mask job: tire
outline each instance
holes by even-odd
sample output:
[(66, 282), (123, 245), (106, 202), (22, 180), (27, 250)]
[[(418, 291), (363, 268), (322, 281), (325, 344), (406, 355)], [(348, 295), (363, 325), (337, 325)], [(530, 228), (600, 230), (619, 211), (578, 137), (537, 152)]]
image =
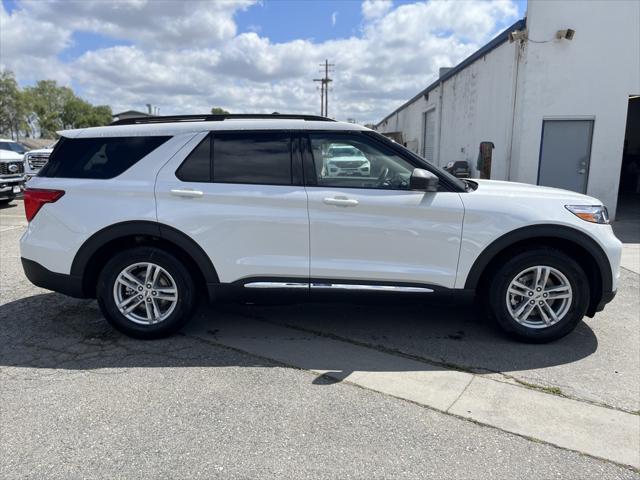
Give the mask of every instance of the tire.
[[(492, 272), (489, 288), (484, 290), (485, 302), (489, 314), (507, 334), (518, 340), (529, 343), (544, 343), (558, 339), (572, 332), (585, 315), (590, 300), (590, 288), (586, 274), (577, 262), (561, 251), (551, 248), (539, 248), (517, 253)], [(536, 284), (536, 275), (540, 275), (540, 281)], [(548, 279), (542, 288), (545, 274)], [(519, 284), (511, 284), (515, 280)], [(519, 315), (520, 321), (515, 317)]]
[[(105, 265), (98, 278), (97, 297), (100, 308), (107, 321), (118, 330), (129, 336), (140, 339), (156, 339), (172, 335), (187, 323), (193, 315), (196, 304), (195, 287), (190, 273), (182, 262), (164, 250), (152, 247), (137, 247), (117, 254)], [(150, 272), (156, 278), (148, 283), (144, 281), (150, 264), (152, 266)], [(125, 312), (118, 307), (118, 303), (122, 304)]]
[(14, 200), (15, 200), (15, 197), (8, 197), (10, 198), (6, 198), (0, 199), (0, 206), (8, 205), (10, 203)]

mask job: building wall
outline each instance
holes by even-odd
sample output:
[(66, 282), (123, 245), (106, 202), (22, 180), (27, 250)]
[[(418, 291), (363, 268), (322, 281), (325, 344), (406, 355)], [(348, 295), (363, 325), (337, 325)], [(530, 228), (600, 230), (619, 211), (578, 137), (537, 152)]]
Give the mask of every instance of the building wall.
[(492, 162), (491, 178), (503, 180), (507, 178), (508, 160), (513, 110), (514, 73), (516, 45), (504, 43), (483, 57), (458, 73), (443, 83), (442, 114), (438, 164), (443, 166), (451, 161), (466, 160), (474, 170), (481, 141), (489, 141), (494, 143)]
[[(568, 0), (550, 2), (543, 0), (529, 0), (527, 18), (529, 39), (523, 47), (520, 65), (513, 154), (511, 179), (535, 184), (537, 180), (543, 118), (595, 118), (587, 193), (603, 201), (615, 216), (629, 94), (640, 94), (640, 2), (621, 0), (580, 2)], [(553, 40), (557, 29), (573, 28), (576, 32), (573, 40)], [(538, 41), (552, 40), (547, 43), (534, 43)]]
[[(640, 0), (594, 0), (587, 2), (568, 0), (529, 0), (527, 14), (528, 41), (502, 44), (430, 91), (428, 101), (421, 96), (378, 126), (380, 132), (402, 132), (404, 141), (414, 152), (422, 153), (423, 115), (427, 109), (436, 108), (436, 131), (435, 162), (442, 166), (450, 161), (467, 160), (474, 169), (481, 140), (495, 143), (491, 178), (537, 184), (543, 119), (590, 118), (595, 119), (592, 143), (587, 193), (602, 200), (615, 216), (629, 95), (640, 94)], [(555, 40), (556, 30), (571, 28), (576, 31), (573, 40)], [(443, 91), (441, 112), (439, 101), (439, 88)]]
[(421, 96), (403, 109), (390, 117), (383, 126), (377, 128), (381, 133), (396, 132), (402, 132), (402, 139), (404, 144), (415, 153), (421, 156), (423, 149), (423, 126), (422, 115), (426, 111), (437, 107), (437, 101), (438, 95), (437, 88), (430, 92), (428, 100)]

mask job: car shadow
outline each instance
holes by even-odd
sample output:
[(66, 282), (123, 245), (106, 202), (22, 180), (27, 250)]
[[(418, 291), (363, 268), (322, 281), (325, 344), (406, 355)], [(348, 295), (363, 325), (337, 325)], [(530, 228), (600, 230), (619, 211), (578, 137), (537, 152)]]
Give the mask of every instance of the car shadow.
[[(223, 304), (200, 307), (193, 322), (181, 333), (170, 338), (153, 341), (142, 341), (129, 338), (112, 329), (102, 316), (95, 301), (73, 299), (53, 292), (20, 299), (0, 306), (0, 366), (79, 370), (148, 367), (214, 367), (237, 366), (272, 367), (279, 364), (221, 346), (219, 340), (221, 332), (232, 330), (248, 337), (264, 335), (279, 349), (300, 348), (288, 332), (302, 332), (313, 337), (321, 336), (392, 354), (378, 357), (375, 364), (368, 364), (365, 357), (354, 359), (334, 356), (330, 351), (305, 351), (308, 361), (302, 368), (334, 372), (329, 376), (322, 375), (313, 383), (322, 384), (333, 383), (347, 377), (353, 371), (375, 371), (465, 369), (486, 373), (534, 369), (578, 361), (596, 351), (598, 344), (594, 332), (584, 322), (570, 335), (556, 342), (544, 345), (531, 345), (519, 343), (505, 337), (479, 314), (472, 302), (452, 301), (448, 304), (424, 302), (315, 303), (280, 305)], [(398, 356), (410, 357), (421, 362), (400, 362)], [(321, 342), (308, 342), (304, 348), (320, 348)]]

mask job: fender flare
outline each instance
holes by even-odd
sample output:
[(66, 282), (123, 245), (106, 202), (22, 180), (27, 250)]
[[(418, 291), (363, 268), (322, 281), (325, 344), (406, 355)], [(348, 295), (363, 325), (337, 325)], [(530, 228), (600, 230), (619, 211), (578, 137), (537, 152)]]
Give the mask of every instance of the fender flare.
[(489, 244), (475, 261), (466, 279), (465, 289), (476, 289), (482, 274), (487, 266), (501, 251), (518, 242), (538, 238), (553, 238), (572, 242), (583, 248), (596, 262), (602, 282), (601, 288), (603, 293), (612, 291), (612, 271), (608, 258), (599, 244), (585, 233), (570, 227), (559, 225), (534, 225), (520, 228), (505, 234)]
[(121, 238), (139, 235), (146, 235), (158, 237), (175, 245), (189, 255), (198, 267), (207, 284), (219, 283), (219, 278), (211, 260), (199, 244), (189, 236), (170, 226), (151, 221), (127, 221), (105, 227), (94, 234), (85, 241), (76, 254), (72, 263), (70, 275), (79, 277), (83, 277), (91, 259), (98, 250), (108, 243)]

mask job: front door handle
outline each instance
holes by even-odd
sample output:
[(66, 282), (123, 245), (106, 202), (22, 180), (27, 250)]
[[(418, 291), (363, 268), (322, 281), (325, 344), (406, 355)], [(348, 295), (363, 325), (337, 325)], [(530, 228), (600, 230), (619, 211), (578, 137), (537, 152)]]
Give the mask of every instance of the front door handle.
[(189, 189), (172, 189), (171, 194), (176, 196), (194, 198), (198, 198), (203, 196), (203, 192), (201, 191)]
[(576, 172), (579, 174), (584, 174), (586, 173), (586, 169), (580, 169)]
[(323, 202), (328, 205), (331, 205), (345, 207), (351, 207), (356, 206), (360, 203), (355, 199), (351, 199), (344, 197), (335, 197), (333, 198), (324, 198)]

